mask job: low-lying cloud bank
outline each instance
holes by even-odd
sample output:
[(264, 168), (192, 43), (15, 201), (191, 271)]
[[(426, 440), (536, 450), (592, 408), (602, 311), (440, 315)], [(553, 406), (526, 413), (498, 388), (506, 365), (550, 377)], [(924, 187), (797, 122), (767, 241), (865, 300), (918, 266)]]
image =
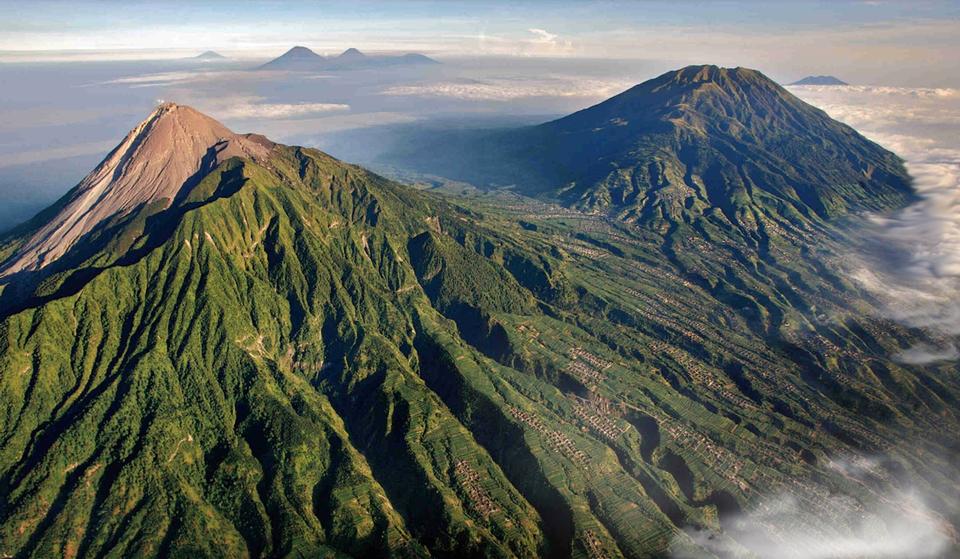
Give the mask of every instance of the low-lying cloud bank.
[(100, 82), (91, 83), (87, 85), (125, 85), (133, 88), (152, 87), (162, 87), (184, 83), (225, 79), (237, 72), (219, 71), (188, 71), (177, 71), (150, 73), (122, 77)]
[(897, 361), (908, 364), (922, 364), (956, 360), (960, 355), (956, 346), (951, 343), (947, 343), (942, 347), (938, 347), (927, 344), (919, 344), (904, 351), (894, 356)]
[[(775, 496), (760, 503), (752, 512), (744, 514), (732, 522), (733, 528), (721, 535), (705, 531), (688, 531), (687, 534), (704, 552), (687, 552), (675, 555), (675, 559), (698, 559), (716, 556), (723, 558), (749, 556), (746, 552), (762, 559), (932, 559), (945, 557), (951, 542), (932, 518), (922, 500), (916, 497), (905, 497), (904, 508), (915, 512), (865, 510), (833, 521), (837, 523), (849, 522), (849, 529), (825, 525), (823, 513), (804, 508), (796, 496), (787, 493)], [(847, 504), (842, 497), (833, 497), (830, 502), (824, 504), (824, 512), (842, 507)]]
[(480, 80), (463, 80), (388, 87), (381, 93), (385, 95), (401, 96), (442, 97), (476, 101), (510, 101), (518, 99), (536, 97), (566, 97), (605, 98), (624, 91), (633, 84), (627, 81), (613, 81), (567, 77), (554, 77), (541, 79), (495, 78)]
[[(848, 272), (851, 277), (882, 300), (884, 315), (909, 326), (929, 329), (935, 334), (946, 336), (960, 335), (960, 90), (947, 88), (936, 89), (859, 86), (828, 87), (818, 86), (801, 86), (789, 88), (799, 97), (823, 109), (833, 117), (852, 126), (905, 159), (919, 197), (918, 201), (892, 215), (872, 217), (873, 229), (868, 231), (864, 252)], [(903, 362), (916, 364), (957, 358), (957, 349), (945, 342), (942, 347), (912, 348), (898, 356)]]
[[(851, 454), (828, 462), (823, 473), (843, 478), (865, 488), (874, 487), (857, 498), (828, 490), (809, 481), (789, 484), (752, 504), (750, 509), (724, 521), (722, 531), (689, 529), (674, 539), (674, 559), (689, 559), (753, 557), (763, 559), (940, 559), (955, 551), (954, 542), (956, 535), (949, 523), (929, 506), (919, 490), (905, 478), (892, 484), (883, 459)], [(878, 479), (885, 480), (884, 489), (876, 489)]]
[[(304, 119), (322, 115), (339, 114), (350, 111), (350, 105), (339, 103), (308, 102), (294, 103), (269, 103), (266, 98), (258, 96), (235, 96), (206, 97), (179, 99), (174, 100), (192, 105), (203, 112), (217, 119), (227, 121), (243, 121), (248, 120), (277, 121), (289, 119)], [(164, 101), (158, 98), (158, 102)]]
[(348, 111), (351, 107), (347, 104), (333, 103), (265, 103), (261, 97), (242, 97), (231, 99), (215, 113), (221, 118), (228, 119), (282, 119), (293, 118), (324, 113)]

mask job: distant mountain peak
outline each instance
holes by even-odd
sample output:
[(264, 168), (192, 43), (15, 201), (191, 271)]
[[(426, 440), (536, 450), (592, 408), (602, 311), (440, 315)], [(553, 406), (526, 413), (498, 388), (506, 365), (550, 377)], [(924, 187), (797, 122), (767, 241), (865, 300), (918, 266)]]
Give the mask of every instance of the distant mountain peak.
[(224, 60), (227, 58), (219, 53), (212, 50), (207, 50), (192, 58), (198, 60)]
[(294, 46), (280, 56), (260, 66), (259, 69), (268, 70), (309, 70), (314, 68), (326, 61), (327, 59), (308, 48), (303, 46)]
[(836, 86), (850, 85), (849, 84), (833, 76), (827, 75), (810, 75), (788, 85), (813, 85)]
[(400, 56), (380, 55), (367, 55), (356, 48), (348, 48), (339, 55), (326, 57), (319, 55), (306, 47), (298, 46), (292, 48), (282, 55), (262, 65), (258, 69), (267, 70), (300, 71), (348, 70), (390, 66), (438, 64), (440, 63), (424, 55), (413, 53)]
[(307, 47), (301, 46), (294, 46), (287, 51), (281, 56), (300, 57), (321, 57), (316, 53)]
[(366, 55), (357, 49), (352, 47), (347, 49), (339, 55), (339, 58), (366, 58)]
[(257, 68), (260, 70), (310, 70), (328, 60), (306, 47), (298, 45), (263, 65)]
[(406, 53), (399, 58), (409, 63), (422, 64), (440, 64), (440, 62), (423, 54), (417, 53)]
[(99, 165), (65, 196), (56, 215), (34, 233), (0, 271), (0, 277), (21, 271), (42, 268), (63, 255), (82, 237), (104, 223), (150, 206), (160, 209), (167, 207), (184, 194), (208, 171), (224, 160), (234, 156), (258, 158), (266, 155), (274, 145), (263, 137), (236, 134), (214, 119), (190, 107), (172, 102), (163, 102), (152, 111), (149, 116), (128, 133), (124, 139)]

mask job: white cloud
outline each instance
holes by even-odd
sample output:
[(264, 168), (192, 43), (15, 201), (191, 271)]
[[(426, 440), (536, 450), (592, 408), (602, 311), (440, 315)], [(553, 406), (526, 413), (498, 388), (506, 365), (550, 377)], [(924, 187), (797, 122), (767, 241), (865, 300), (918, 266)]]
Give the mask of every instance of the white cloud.
[[(874, 491), (856, 498), (824, 487), (810, 480), (797, 479), (755, 502), (748, 510), (726, 521), (723, 531), (699, 530), (690, 529), (675, 539), (675, 559), (752, 556), (762, 559), (931, 559), (944, 556), (951, 546), (952, 529), (942, 515), (930, 507), (917, 489), (907, 482), (900, 489), (892, 486), (883, 491)], [(871, 480), (889, 477), (882, 464), (883, 459), (853, 454), (827, 460), (825, 472), (861, 487), (872, 485)], [(687, 536), (701, 551), (690, 551)]]
[(254, 129), (272, 140), (298, 145), (315, 146), (322, 144), (324, 135), (347, 130), (413, 122), (417, 120), (414, 116), (405, 113), (387, 112), (374, 112), (370, 113), (356, 112), (332, 112), (316, 116), (288, 120), (280, 119), (267, 120), (256, 122)]
[[(832, 116), (851, 125), (905, 159), (919, 199), (907, 207), (889, 215), (873, 216), (872, 227), (864, 230), (864, 251), (849, 258), (849, 276), (881, 300), (883, 314), (909, 326), (927, 328), (939, 335), (960, 335), (960, 139), (960, 89), (900, 88), (873, 86), (847, 86), (843, 87), (792, 87), (791, 92), (822, 108)], [(942, 348), (906, 350), (899, 357), (906, 362), (930, 362), (958, 358), (957, 351)]]
[(549, 55), (555, 55), (570, 54), (574, 52), (575, 48), (573, 42), (562, 38), (556, 34), (540, 28), (531, 28), (527, 30), (534, 35), (533, 39), (528, 41), (525, 50), (524, 54)]
[(347, 104), (333, 103), (315, 103), (311, 102), (297, 103), (265, 103), (262, 97), (248, 96), (238, 96), (215, 100), (209, 99), (198, 103), (201, 109), (220, 119), (232, 119), (236, 120), (255, 119), (292, 119), (320, 114), (348, 111), (351, 107)]
[(847, 510), (846, 516), (832, 526), (824, 524), (817, 511), (805, 510), (797, 496), (785, 492), (761, 503), (751, 512), (734, 521), (735, 528), (728, 534), (734, 541), (718, 538), (710, 532), (687, 532), (696, 544), (709, 552), (700, 557), (727, 556), (741, 545), (761, 559), (858, 559), (868, 557), (872, 559), (931, 559), (943, 556), (950, 544), (949, 538), (942, 532), (922, 501), (915, 496), (901, 496), (903, 510), (897, 512), (864, 510), (856, 513), (844, 497), (829, 497), (823, 504), (824, 511)]
[(531, 28), (527, 30), (532, 33), (538, 37), (534, 42), (540, 42), (548, 44), (554, 44), (558, 38), (558, 35), (549, 32), (543, 29), (535, 28)]
[(937, 88), (848, 85), (844, 86), (788, 86), (789, 91), (824, 110), (834, 118), (847, 123), (870, 136), (885, 140), (892, 135), (902, 135), (906, 133), (916, 133), (914, 125), (924, 123), (940, 123), (947, 122), (960, 124), (960, 88)]
[(120, 84), (137, 86), (146, 84), (157, 85), (196, 80), (203, 76), (202, 74), (194, 72), (164, 72), (125, 77), (101, 82), (99, 84)]
[(222, 80), (233, 77), (242, 78), (248, 78), (248, 73), (233, 71), (173, 71), (169, 72), (152, 73), (121, 77), (105, 81), (92, 83), (87, 85), (126, 85), (133, 88), (148, 87), (158, 87), (189, 83), (205, 81)]
[(474, 54), (502, 55), (517, 56), (566, 56), (579, 54), (579, 50), (574, 42), (542, 28), (529, 28), (525, 31), (533, 36), (514, 35), (492, 35), (482, 32), (474, 37), (477, 43), (473, 46)]
[(570, 77), (555, 77), (535, 80), (513, 79), (505, 78), (482, 80), (469, 80), (395, 86), (385, 89), (381, 94), (402, 96), (446, 97), (467, 100), (508, 101), (525, 98), (538, 97), (568, 97), (605, 98), (623, 91), (634, 84), (627, 81), (611, 81)]
[(927, 344), (918, 344), (894, 356), (894, 360), (907, 364), (919, 365), (939, 362), (956, 360), (960, 355), (956, 347), (952, 344), (947, 344), (943, 347), (937, 347)]

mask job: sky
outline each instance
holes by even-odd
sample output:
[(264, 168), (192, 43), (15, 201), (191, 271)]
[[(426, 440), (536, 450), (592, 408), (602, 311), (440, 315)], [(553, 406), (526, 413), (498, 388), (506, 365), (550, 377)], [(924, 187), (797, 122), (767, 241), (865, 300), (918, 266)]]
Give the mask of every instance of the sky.
[[(392, 142), (437, 126), (496, 126), (539, 123), (590, 106), (641, 82), (683, 65), (708, 63), (756, 68), (782, 84), (808, 75), (832, 74), (862, 89), (804, 92), (814, 104), (836, 111), (836, 116), (897, 149), (917, 164), (916, 171), (954, 169), (954, 160), (932, 163), (923, 142), (933, 141), (938, 148), (957, 149), (956, 118), (960, 71), (960, 2), (856, 0), (806, 1), (515, 1), (260, 1), (0, 0), (0, 200), (0, 232), (31, 216), (71, 188), (161, 99), (192, 105), (240, 132), (260, 132), (279, 142), (317, 147), (351, 162), (372, 166)], [(299, 44), (329, 55), (355, 46), (366, 52), (422, 52), (443, 63), (435, 66), (302, 75), (254, 71), (257, 65)], [(931, 179), (931, 202), (921, 215), (935, 217), (945, 236), (954, 225), (934, 214), (953, 207)], [(226, 61), (206, 65), (185, 59), (210, 48), (230, 57)]]
[(303, 44), (320, 52), (336, 52), (353, 45), (368, 51), (418, 51), (441, 56), (513, 56), (657, 59), (783, 69), (796, 73), (841, 73), (860, 83), (939, 86), (957, 78), (958, 57), (948, 55), (960, 48), (960, 2), (859, 0), (804, 1), (590, 1), (544, 0), (535, 2), (453, 1), (287, 1), (202, 0), (180, 3), (149, 1), (5, 1), (0, 1), (0, 60), (28, 60), (75, 55), (98, 58), (173, 57), (212, 48), (237, 57), (274, 57), (294, 44)]

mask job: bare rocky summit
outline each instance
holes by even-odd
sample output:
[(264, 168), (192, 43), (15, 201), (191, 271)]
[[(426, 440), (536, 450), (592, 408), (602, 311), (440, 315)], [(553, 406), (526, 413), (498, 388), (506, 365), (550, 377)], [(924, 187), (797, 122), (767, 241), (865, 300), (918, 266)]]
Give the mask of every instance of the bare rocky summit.
[(182, 195), (207, 171), (226, 159), (236, 156), (257, 159), (268, 154), (273, 144), (261, 136), (236, 134), (217, 121), (190, 107), (171, 103), (163, 103), (129, 133), (121, 143), (88, 175), (59, 202), (59, 210), (49, 222), (34, 233), (0, 271), (0, 277), (21, 271), (40, 269), (62, 256), (83, 236), (109, 220), (120, 218), (148, 205), (157, 205), (159, 209), (165, 208)]

